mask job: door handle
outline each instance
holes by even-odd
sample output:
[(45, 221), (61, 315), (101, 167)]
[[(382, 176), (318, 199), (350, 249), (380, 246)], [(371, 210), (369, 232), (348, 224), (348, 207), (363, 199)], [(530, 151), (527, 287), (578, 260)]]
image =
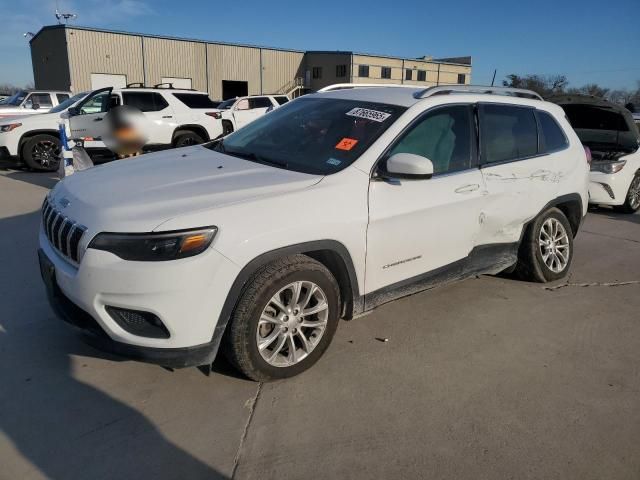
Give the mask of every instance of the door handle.
[(477, 184), (468, 184), (455, 189), (455, 193), (466, 194), (466, 193), (470, 193), (479, 189), (481, 185)]
[(95, 117), (93, 121), (96, 122), (101, 121), (104, 119), (101, 117), (97, 117), (96, 119)]
[(166, 115), (168, 116), (162, 116), (163, 119), (167, 119), (174, 118), (170, 115)]

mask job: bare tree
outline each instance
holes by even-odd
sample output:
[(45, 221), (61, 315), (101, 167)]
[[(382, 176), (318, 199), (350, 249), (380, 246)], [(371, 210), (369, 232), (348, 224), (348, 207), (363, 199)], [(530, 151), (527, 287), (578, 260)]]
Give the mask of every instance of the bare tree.
[(532, 90), (540, 94), (543, 98), (563, 93), (568, 84), (567, 78), (563, 75), (541, 75), (533, 74), (522, 76), (514, 74), (509, 74), (503, 82), (503, 85), (508, 87), (521, 88)]

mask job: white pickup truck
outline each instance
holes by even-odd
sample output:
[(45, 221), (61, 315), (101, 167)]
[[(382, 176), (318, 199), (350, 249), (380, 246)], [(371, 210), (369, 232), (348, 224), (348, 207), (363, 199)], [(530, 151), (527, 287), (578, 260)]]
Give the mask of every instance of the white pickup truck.
[(69, 91), (21, 90), (4, 99), (0, 100), (0, 118), (5, 117), (10, 117), (18, 115), (22, 116), (25, 115), (42, 114), (47, 112), (52, 108), (66, 101), (71, 95)]
[(225, 135), (242, 127), (269, 112), (288, 102), (289, 98), (285, 95), (258, 95), (250, 96), (238, 97), (226, 100), (219, 104), (217, 108), (222, 111), (222, 122), (223, 130)]

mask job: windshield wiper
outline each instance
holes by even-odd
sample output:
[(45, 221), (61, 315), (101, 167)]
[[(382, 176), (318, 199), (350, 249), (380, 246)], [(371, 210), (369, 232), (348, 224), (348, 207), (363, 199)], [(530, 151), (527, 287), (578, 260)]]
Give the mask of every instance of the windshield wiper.
[(282, 168), (288, 168), (288, 163), (278, 160), (271, 159), (257, 154), (253, 152), (241, 152), (231, 151), (225, 150), (224, 153), (241, 158), (256, 162), (270, 165)]

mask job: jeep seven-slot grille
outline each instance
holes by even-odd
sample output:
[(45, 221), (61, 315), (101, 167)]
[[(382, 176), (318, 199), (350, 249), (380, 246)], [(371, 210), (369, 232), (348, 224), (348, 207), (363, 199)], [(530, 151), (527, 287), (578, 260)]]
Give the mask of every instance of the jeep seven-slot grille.
[(42, 210), (43, 227), (47, 237), (51, 244), (64, 256), (70, 259), (75, 263), (79, 263), (79, 242), (87, 228), (64, 216), (60, 211), (56, 210), (52, 203), (46, 198)]

